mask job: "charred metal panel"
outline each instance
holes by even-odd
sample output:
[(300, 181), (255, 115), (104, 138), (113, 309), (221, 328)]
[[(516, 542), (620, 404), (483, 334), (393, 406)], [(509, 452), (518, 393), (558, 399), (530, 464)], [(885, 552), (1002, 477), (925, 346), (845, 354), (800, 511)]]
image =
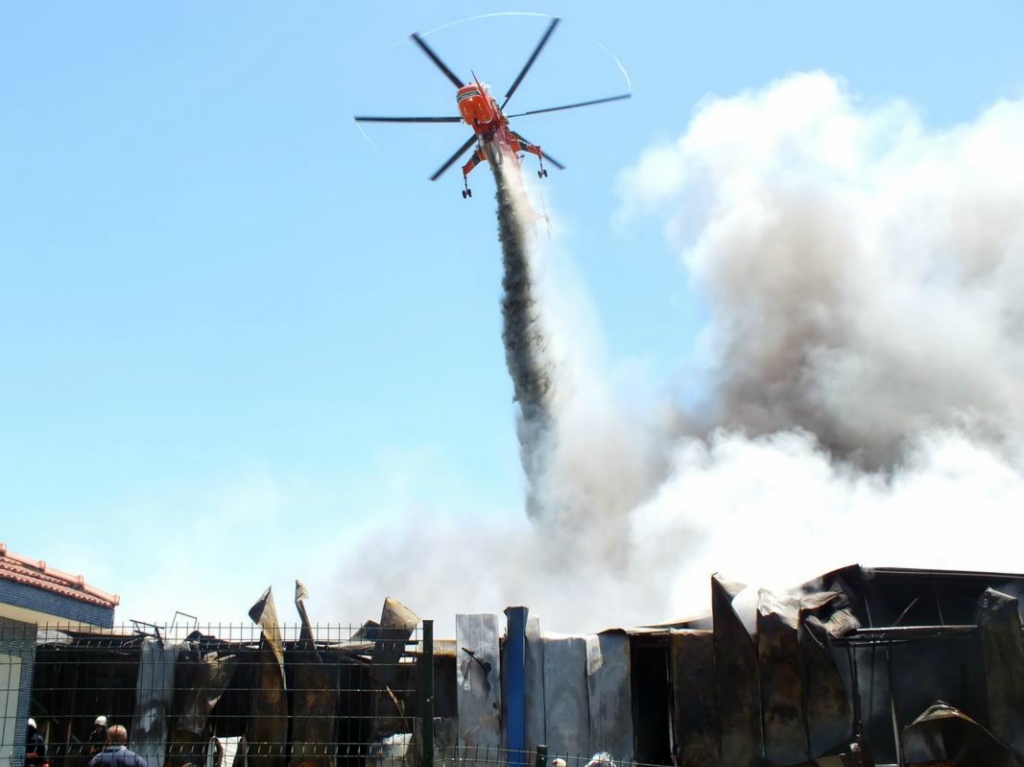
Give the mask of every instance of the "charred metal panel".
[(528, 750), (534, 749), (539, 745), (547, 743), (545, 728), (544, 667), (543, 643), (541, 637), (539, 618), (532, 616), (527, 619), (526, 632), (526, 745)]
[(457, 657), (456, 661), (457, 679), (459, 734), (459, 745), (463, 747), (488, 747), (497, 749), (501, 747), (500, 709), (501, 703), (501, 674), (499, 648), (499, 625), (497, 616), (493, 614), (477, 614), (473, 615), (458, 615), (456, 621)]
[(435, 649), (434, 662), (434, 712), (435, 718), (449, 718), (457, 721), (457, 711), (456, 660), (455, 655), (445, 655), (437, 654)]
[(175, 689), (171, 709), (171, 722), (170, 729), (171, 745), (168, 755), (168, 764), (173, 767), (200, 762), (207, 743), (205, 733), (208, 718), (233, 678), (236, 668), (236, 659), (234, 655), (218, 658), (215, 652), (203, 657), (197, 649), (180, 652), (175, 669)]
[(168, 720), (174, 689), (175, 662), (180, 649), (177, 645), (167, 646), (160, 640), (148, 637), (141, 644), (136, 696), (131, 733), (132, 749), (147, 761), (151, 767), (162, 767), (167, 747)]
[(720, 720), (720, 751), (722, 763), (731, 767), (754, 767), (762, 757), (761, 716), (757, 650), (755, 643), (732, 606), (732, 600), (744, 589), (743, 585), (721, 581), (717, 575), (712, 577), (712, 598), (716, 691)]
[(271, 589), (269, 587), (249, 612), (250, 618), (260, 626), (262, 635), (261, 643), (255, 662), (249, 719), (246, 726), (247, 755), (249, 767), (285, 767), (287, 760), (288, 713), (285, 690), (284, 653), (282, 637)]
[(803, 678), (801, 673), (798, 634), (800, 605), (798, 599), (790, 597), (778, 597), (761, 589), (758, 600), (757, 625), (757, 640), (762, 706), (762, 715), (765, 758), (770, 764), (787, 765), (809, 760), (803, 704)]
[(990, 726), (993, 734), (1024, 756), (1024, 648), (1022, 644), (1022, 626), (1017, 599), (990, 588), (983, 593), (980, 602), (979, 626), (981, 630)]
[(923, 765), (948, 764), (957, 767), (1024, 767), (1024, 761), (996, 739), (989, 731), (957, 709), (942, 703), (937, 703), (929, 708), (902, 732), (907, 765)]
[(718, 718), (715, 690), (714, 636), (711, 630), (672, 630), (671, 635), (671, 670), (673, 686), (673, 721), (675, 764), (679, 767), (712, 767), (719, 763), (718, 739)]
[(563, 637), (545, 636), (543, 640), (544, 672), (544, 691), (546, 711), (546, 732), (550, 754), (577, 755), (586, 753), (589, 745), (589, 712), (586, 670), (586, 641), (584, 637)]
[(800, 651), (805, 675), (805, 703), (809, 745), (812, 757), (817, 757), (852, 738), (853, 732), (852, 714), (845, 687), (831, 650), (831, 641), (849, 634), (859, 625), (850, 608), (850, 603), (840, 583), (831, 590), (808, 595), (801, 599), (801, 624), (799, 632)]
[(379, 738), (402, 732), (408, 732), (404, 700), (400, 691), (399, 664), (405, 652), (405, 647), (420, 621), (419, 616), (396, 599), (387, 597), (383, 605), (380, 624), (377, 629), (371, 657), (371, 667), (374, 677), (382, 687), (374, 694), (374, 713), (373, 730), (375, 737)]
[(653, 765), (673, 764), (672, 725), (671, 650), (669, 632), (665, 631), (658, 635), (630, 632), (630, 673), (632, 690), (634, 737), (634, 760), (638, 763)]
[(619, 762), (633, 762), (633, 729), (629, 637), (622, 631), (586, 636), (589, 722), (590, 746), (586, 753), (608, 752)]
[(347, 653), (331, 652), (330, 662), (338, 664), (339, 684), (339, 703), (336, 716), (336, 740), (338, 744), (338, 763), (340, 767), (364, 767), (365, 746), (373, 737), (374, 692), (376, 684), (371, 675), (369, 665), (360, 658)]
[(393, 681), (398, 664), (404, 654), (406, 642), (408, 642), (420, 621), (419, 616), (397, 600), (387, 597), (383, 606), (381, 619), (371, 657), (376, 676), (386, 682)]
[(295, 604), (301, 619), (300, 647), (289, 654), (289, 687), (292, 693), (291, 728), (291, 767), (332, 767), (335, 763), (334, 743), (335, 717), (338, 706), (338, 665), (324, 663), (317, 649), (304, 601), (309, 595), (302, 584), (296, 580)]

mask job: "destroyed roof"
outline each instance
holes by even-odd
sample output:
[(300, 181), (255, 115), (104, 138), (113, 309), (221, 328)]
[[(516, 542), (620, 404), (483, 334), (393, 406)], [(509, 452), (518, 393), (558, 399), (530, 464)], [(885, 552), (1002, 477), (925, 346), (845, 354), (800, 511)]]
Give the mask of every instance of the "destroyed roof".
[(975, 622), (978, 600), (987, 587), (993, 586), (1016, 593), (1024, 591), (1024, 574), (902, 568), (884, 568), (853, 565), (826, 574), (804, 585), (806, 589), (836, 582), (845, 583), (854, 602), (853, 608), (865, 629), (899, 626), (946, 626), (969, 625)]
[(101, 590), (87, 583), (83, 575), (75, 575), (49, 567), (45, 561), (33, 559), (11, 552), (5, 543), (0, 542), (0, 579), (30, 587), (106, 609), (113, 610), (120, 602), (119, 596)]

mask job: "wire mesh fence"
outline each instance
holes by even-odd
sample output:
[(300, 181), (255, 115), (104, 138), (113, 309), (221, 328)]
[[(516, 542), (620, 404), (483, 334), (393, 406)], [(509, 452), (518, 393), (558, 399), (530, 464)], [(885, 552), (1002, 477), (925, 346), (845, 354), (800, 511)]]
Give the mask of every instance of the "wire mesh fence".
[(586, 755), (563, 753), (543, 745), (534, 748), (521, 750), (478, 745), (457, 745), (437, 748), (433, 753), (433, 767), (665, 767), (644, 762), (617, 760), (604, 751)]
[(423, 665), (433, 663), (432, 646), (424, 647), (422, 623), (395, 627), (326, 625), (281, 626), (266, 622), (261, 626), (231, 625), (192, 626), (185, 630), (135, 624), (107, 630), (54, 625), (39, 626), (33, 640), (30, 683), (26, 689), (20, 656), (0, 653), (0, 701), (4, 701), (2, 767), (23, 763), (29, 767), (84, 767), (122, 727), (129, 747), (154, 767), (358, 767), (410, 761), (413, 749), (422, 754), (417, 719), (423, 714), (433, 674), (423, 674)]
[(85, 767), (111, 742), (118, 728), (124, 728), (125, 745), (153, 767), (534, 767), (649, 767), (641, 762), (614, 762), (608, 755), (549, 753), (545, 746), (523, 750), (464, 744), (451, 726), (455, 720), (454, 700), (434, 683), (435, 672), (455, 678), (451, 642), (439, 642), (436, 655), (431, 621), (400, 627), (325, 625), (270, 626), (214, 625), (170, 629), (139, 623), (108, 629), (84, 629), (79, 626), (44, 624), (20, 638), (32, 643), (30, 684), (26, 687), (20, 657), (0, 652), (0, 701), (5, 701), (1, 720), (4, 736), (0, 767)]

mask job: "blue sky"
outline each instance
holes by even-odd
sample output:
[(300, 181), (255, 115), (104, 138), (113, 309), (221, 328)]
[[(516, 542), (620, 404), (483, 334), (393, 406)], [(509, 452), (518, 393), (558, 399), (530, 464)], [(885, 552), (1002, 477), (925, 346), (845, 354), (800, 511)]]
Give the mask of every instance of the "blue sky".
[[(682, 134), (696, 105), (709, 94), (732, 95), (798, 71), (827, 70), (867, 101), (906, 98), (939, 128), (971, 119), (1000, 96), (1020, 96), (1024, 80), (1024, 3), (986, 2), (468, 2), (22, 2), (0, 1), (0, 540), (125, 596), (125, 618), (169, 619), (174, 609), (203, 613), (203, 619), (238, 618), (269, 582), (286, 589), (295, 575), (329, 583), (332, 561), (377, 516), (446, 513), (476, 524), (521, 519), (523, 486), (500, 329), (500, 255), (495, 238), (493, 183), (482, 169), (473, 175), (474, 199), (462, 201), (457, 169), (433, 184), (426, 178), (467, 136), (459, 125), (373, 126), (369, 143), (351, 121), (354, 114), (455, 114), (452, 87), (406, 37), (478, 14), (517, 11), (561, 16), (564, 21), (511, 104), (525, 110), (620, 93), (625, 80), (603, 45), (620, 59), (633, 85), (632, 101), (522, 119), (516, 127), (569, 167), (544, 181), (547, 204), (557, 211), (582, 284), (595, 308), (613, 365), (638, 367), (677, 397), (694, 396), (681, 383), (703, 316), (657, 220), (615, 228), (616, 180), (647, 148)], [(545, 19), (530, 15), (477, 20), (439, 30), (427, 39), (458, 75), (476, 74), (503, 93), (544, 29)], [(186, 564), (219, 584), (215, 600), (166, 583)], [(239, 536), (230, 531), (257, 522), (265, 533)], [(335, 604), (329, 617), (359, 619)]]

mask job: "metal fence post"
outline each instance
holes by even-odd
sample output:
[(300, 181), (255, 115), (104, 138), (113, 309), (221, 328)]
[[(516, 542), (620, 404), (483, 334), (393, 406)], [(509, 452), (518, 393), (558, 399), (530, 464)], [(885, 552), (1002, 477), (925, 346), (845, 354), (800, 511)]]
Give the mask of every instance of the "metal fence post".
[(422, 703), (421, 718), (422, 740), (422, 767), (432, 767), (434, 759), (434, 670), (433, 637), (433, 621), (424, 619), (423, 624), (423, 652), (421, 656), (422, 672)]
[(547, 767), (548, 746), (544, 745), (537, 745), (535, 767)]

